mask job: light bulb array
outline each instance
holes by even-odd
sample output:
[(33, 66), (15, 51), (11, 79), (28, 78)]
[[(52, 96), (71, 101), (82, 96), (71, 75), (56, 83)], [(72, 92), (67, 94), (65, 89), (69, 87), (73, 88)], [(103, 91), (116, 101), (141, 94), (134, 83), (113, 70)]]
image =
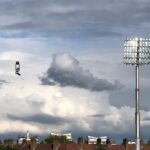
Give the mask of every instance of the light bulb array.
[(141, 65), (145, 65), (150, 63), (150, 39), (136, 38), (128, 38), (125, 40), (124, 47), (124, 62), (125, 64), (138, 65), (136, 64)]

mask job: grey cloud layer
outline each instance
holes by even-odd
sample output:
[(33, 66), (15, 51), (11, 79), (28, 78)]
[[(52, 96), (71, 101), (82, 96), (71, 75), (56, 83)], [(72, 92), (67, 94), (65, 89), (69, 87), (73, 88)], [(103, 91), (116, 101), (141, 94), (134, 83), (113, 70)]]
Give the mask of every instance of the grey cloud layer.
[[(134, 0), (130, 1), (126, 0), (120, 1), (115, 0), (113, 3), (109, 0), (99, 0), (101, 1), (96, 0), (92, 1), (93, 0), (75, 0), (77, 1), (72, 0), (68, 1), (69, 0), (60, 0), (56, 1), (52, 0), (42, 0), (44, 1), (36, 0), (25, 0), (21, 1), (17, 0), (15, 1), (11, 1), (1, 2), (0, 12), (1, 10), (2, 14), (5, 14), (13, 16), (14, 15), (21, 16), (28, 20), (38, 25), (50, 27), (61, 26), (65, 27), (66, 25), (71, 27), (70, 25), (76, 26), (80, 26), (89, 24), (93, 25), (110, 24), (125, 24), (129, 23), (133, 24), (138, 22), (139, 18), (141, 20), (145, 20), (146, 22), (146, 17), (148, 17), (148, 6), (149, 6), (147, 1), (142, 1), (142, 2)], [(31, 27), (34, 24), (30, 23)], [(39, 10), (40, 7), (40, 12)]]
[(2, 86), (4, 84), (9, 83), (5, 80), (0, 79), (0, 86)]
[(24, 0), (20, 1), (17, 0), (13, 1), (0, 1), (0, 25), (1, 29), (12, 29), (21, 30), (28, 29), (32, 30), (36, 29), (44, 31), (50, 35), (57, 36), (80, 36), (82, 35), (91, 37), (104, 36), (120, 36), (121, 34), (114, 30), (113, 27), (133, 25), (142, 24), (149, 21), (150, 16), (149, 13), (149, 4), (146, 0), (141, 2), (135, 0), (131, 1), (127, 0), (120, 1), (114, 0), (116, 1), (105, 0), (75, 0), (77, 1), (72, 0), (68, 1), (69, 0), (60, 0), (56, 1), (52, 0), (42, 0), (44, 1), (36, 0)]
[(51, 65), (44, 76), (40, 78), (43, 85), (54, 85), (58, 84), (63, 87), (68, 86), (72, 86), (81, 88), (88, 89), (92, 91), (96, 91), (111, 90), (115, 89), (120, 88), (123, 86), (117, 81), (113, 84), (105, 79), (100, 79), (96, 77), (88, 70), (84, 70), (80, 65), (79, 61), (67, 53), (58, 53), (60, 54), (55, 54), (53, 57)]
[(64, 119), (66, 118), (57, 117), (42, 113), (40, 114), (36, 114), (28, 116), (16, 116), (11, 114), (7, 114), (7, 118), (11, 119), (12, 120), (21, 120), (25, 122), (32, 122), (44, 124), (59, 125), (63, 124), (68, 121)]

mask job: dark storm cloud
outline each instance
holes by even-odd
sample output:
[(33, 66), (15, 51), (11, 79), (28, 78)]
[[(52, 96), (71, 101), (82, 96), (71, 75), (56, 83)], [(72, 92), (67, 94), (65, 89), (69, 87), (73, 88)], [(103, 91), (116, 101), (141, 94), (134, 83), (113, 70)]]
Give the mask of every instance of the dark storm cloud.
[(67, 120), (63, 118), (50, 115), (49, 115), (42, 113), (41, 114), (37, 114), (28, 116), (16, 116), (11, 114), (7, 114), (7, 118), (11, 119), (12, 120), (20, 120), (26, 122), (32, 122), (44, 124), (55, 124), (59, 125), (63, 124), (67, 122)]
[(68, 1), (69, 0), (60, 0), (56, 1), (52, 0), (42, 0), (44, 1), (36, 0), (24, 0), (20, 1), (16, 0), (14, 1), (0, 1), (0, 25), (1, 29), (9, 29), (22, 30), (27, 29), (34, 30), (36, 29), (53, 35), (60, 36), (71, 36), (72, 34), (75, 36), (82, 36), (80, 35), (96, 37), (94, 36), (120, 36), (121, 34), (117, 31), (114, 30), (114, 27), (125, 27), (131, 25), (138, 25), (149, 22), (150, 15), (148, 7), (149, 7), (149, 3), (146, 1), (141, 1), (131, 0), (133, 1), (126, 0), (120, 1), (114, 0), (113, 2), (110, 0), (75, 0), (77, 1), (72, 0)]
[(0, 10), (3, 14), (12, 15), (10, 16), (16, 15), (16, 17), (18, 16), (22, 16), (33, 22), (34, 22), (42, 26), (46, 26), (55, 27), (52, 25), (59, 26), (64, 26), (70, 27), (70, 25), (78, 26), (86, 25), (90, 23), (92, 24), (90, 25), (99, 25), (118, 24), (122, 24), (131, 22), (132, 25), (140, 19), (144, 20), (144, 15), (147, 14), (148, 16), (148, 9), (147, 2), (142, 1), (142, 2), (134, 0), (132, 1), (127, 0), (121, 1), (114, 0), (113, 3), (109, 0), (75, 0), (77, 1), (72, 0), (68, 1), (69, 0), (60, 0), (56, 1), (52, 0), (42, 0), (44, 1), (36, 0), (26, 0), (18, 1), (20, 0), (16, 0), (14, 1), (6, 1), (1, 2)]
[(114, 84), (110, 82), (105, 79), (102, 79), (95, 77), (94, 76), (89, 70), (84, 70), (80, 65), (79, 61), (67, 53), (60, 53), (54, 55), (52, 61), (50, 68), (47, 71), (45, 75), (46, 76), (41, 77), (40, 79), (43, 85), (53, 85), (58, 84), (63, 87), (68, 86), (72, 86), (87, 89), (88, 89), (92, 91), (114, 90), (115, 89), (120, 88), (123, 86), (117, 81), (116, 80)]
[(134, 24), (141, 20), (143, 20), (147, 21), (147, 18), (149, 14), (149, 2), (145, 1), (140, 2), (142, 1), (131, 0), (133, 1), (125, 0), (121, 1), (115, 0), (113, 2), (113, 4), (111, 0), (77, 0), (76, 1), (72, 0), (57, 0), (59, 1), (51, 0), (42, 0), (44, 1), (36, 0), (25, 0), (19, 1), (20, 0), (16, 0), (12, 1), (4, 1), (0, 3), (1, 4), (0, 8), (1, 14), (5, 14), (13, 16), (14, 15), (21, 16), (33, 22), (37, 23), (42, 26), (57, 25), (57, 26), (68, 25), (68, 26), (72, 25), (76, 26), (80, 25), (80, 26), (89, 24), (90, 23), (94, 26), (98, 26), (102, 24), (106, 25), (111, 24), (125, 25), (123, 24), (126, 23)]

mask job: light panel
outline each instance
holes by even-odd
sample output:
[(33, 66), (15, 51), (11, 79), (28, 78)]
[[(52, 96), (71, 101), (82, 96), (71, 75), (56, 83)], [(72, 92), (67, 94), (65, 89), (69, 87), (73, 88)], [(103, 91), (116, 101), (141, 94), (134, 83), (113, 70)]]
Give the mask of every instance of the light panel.
[(150, 62), (150, 39), (136, 38), (128, 38), (125, 40), (124, 47), (124, 62), (125, 64), (134, 65), (142, 65), (149, 64)]

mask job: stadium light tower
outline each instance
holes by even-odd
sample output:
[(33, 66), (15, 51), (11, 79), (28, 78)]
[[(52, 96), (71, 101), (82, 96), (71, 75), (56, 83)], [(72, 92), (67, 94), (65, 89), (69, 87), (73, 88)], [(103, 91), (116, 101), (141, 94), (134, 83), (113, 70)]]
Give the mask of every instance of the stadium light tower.
[(140, 93), (139, 84), (139, 66), (142, 65), (146, 65), (150, 63), (150, 39), (146, 39), (140, 38), (134, 37), (136, 38), (128, 38), (125, 40), (124, 47), (124, 63), (128, 65), (134, 65), (135, 67), (135, 77), (136, 81), (135, 88), (135, 134), (136, 146), (136, 150), (140, 150), (140, 116), (139, 99), (139, 91)]

